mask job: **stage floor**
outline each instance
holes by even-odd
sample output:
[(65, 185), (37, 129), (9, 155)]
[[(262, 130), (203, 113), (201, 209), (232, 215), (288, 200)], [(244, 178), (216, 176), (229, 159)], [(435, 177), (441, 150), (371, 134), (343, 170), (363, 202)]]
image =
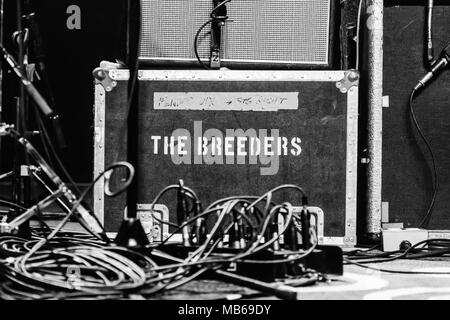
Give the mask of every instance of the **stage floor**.
[[(297, 288), (299, 300), (418, 300), (441, 299), (450, 300), (450, 256), (441, 258), (429, 258), (421, 260), (397, 260), (389, 262), (374, 264), (370, 264), (370, 266), (391, 270), (411, 272), (447, 272), (448, 274), (437, 275), (388, 273), (371, 270), (352, 265), (345, 265), (343, 277), (330, 276), (329, 281), (308, 287)], [(241, 287), (211, 280), (199, 280), (190, 283), (176, 290), (155, 297), (152, 299), (173, 300), (209, 300), (246, 299), (278, 299), (273, 297), (259, 295), (254, 291)], [(63, 230), (81, 232), (81, 227), (75, 223), (69, 223)], [(50, 226), (56, 226), (57, 222), (51, 221)], [(138, 295), (132, 298), (141, 299)]]
[[(450, 300), (450, 258), (444, 259), (422, 260), (402, 260), (375, 265), (386, 269), (407, 271), (444, 272), (449, 272), (449, 275), (412, 275), (383, 273), (365, 269), (355, 266), (345, 266), (344, 277), (334, 277), (328, 282), (308, 287), (298, 288), (299, 300)], [(254, 291), (220, 282), (203, 280), (193, 282), (177, 290), (154, 298), (158, 299), (193, 300), (220, 300), (241, 298), (246, 299), (277, 299), (276, 297), (258, 296)]]

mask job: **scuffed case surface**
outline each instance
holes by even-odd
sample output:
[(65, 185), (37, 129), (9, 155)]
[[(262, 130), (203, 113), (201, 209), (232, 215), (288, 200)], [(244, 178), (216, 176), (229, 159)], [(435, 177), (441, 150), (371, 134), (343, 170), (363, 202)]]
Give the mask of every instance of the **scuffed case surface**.
[[(346, 222), (350, 221), (355, 228), (354, 212), (347, 212), (348, 197), (355, 197), (355, 193), (347, 194), (349, 179), (347, 175), (349, 139), (355, 140), (349, 144), (355, 146), (357, 135), (348, 136), (348, 95), (340, 92), (333, 81), (234, 81), (144, 81), (140, 81), (140, 102), (139, 175), (139, 203), (151, 203), (160, 190), (183, 179), (185, 184), (196, 191), (205, 206), (220, 198), (237, 195), (260, 195), (279, 185), (289, 183), (304, 187), (310, 199), (310, 205), (320, 207), (325, 213), (325, 236), (343, 238), (346, 234)], [(267, 129), (270, 137), (271, 130), (278, 129), (280, 136), (301, 137), (302, 154), (298, 157), (288, 156), (279, 158), (278, 170), (272, 175), (262, 175), (260, 170), (269, 164), (222, 164), (195, 164), (192, 157), (192, 164), (175, 164), (170, 155), (154, 154), (154, 143), (151, 136), (171, 136), (175, 130), (182, 129), (193, 137), (196, 125), (201, 121), (202, 133), (212, 128), (225, 134), (227, 129), (253, 129), (257, 131)], [(294, 110), (265, 111), (193, 110), (154, 110), (154, 93), (214, 92), (298, 92), (298, 107)], [(111, 92), (106, 94), (105, 133), (105, 164), (109, 165), (117, 159), (123, 160), (126, 154), (125, 136), (122, 128), (126, 112), (126, 81), (119, 81), (117, 87)], [(108, 231), (117, 231), (122, 220), (125, 203), (125, 194), (115, 199), (105, 199), (105, 223)], [(176, 196), (172, 193), (160, 200), (169, 207), (171, 221), (175, 221)], [(282, 192), (276, 196), (277, 201), (289, 201), (296, 205), (300, 204), (300, 196)], [(356, 108), (351, 118), (357, 120)], [(356, 152), (351, 158), (356, 161)]]

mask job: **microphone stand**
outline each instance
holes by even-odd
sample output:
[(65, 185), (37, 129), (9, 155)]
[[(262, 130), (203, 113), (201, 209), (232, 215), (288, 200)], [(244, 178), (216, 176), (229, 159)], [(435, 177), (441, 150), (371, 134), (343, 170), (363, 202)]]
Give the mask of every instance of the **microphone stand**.
[[(4, 1), (6, 0), (0, 0), (0, 46), (3, 46), (4, 38), (3, 40), (4, 34)], [(0, 122), (2, 119), (2, 113), (3, 107), (2, 109), (3, 103), (3, 93), (2, 95), (3, 89), (3, 62), (1, 58), (0, 60)], [(0, 151), (1, 149), (1, 139), (0, 141)], [(0, 175), (0, 180), (3, 180), (2, 179), (3, 174), (1, 177)]]
[(133, 17), (132, 3), (137, 4), (139, 9), (137, 15), (140, 16), (140, 1), (128, 0), (127, 7), (128, 14), (127, 17), (127, 60), (130, 71), (130, 75), (128, 85), (128, 94), (129, 108), (127, 120), (128, 121), (127, 150), (127, 161), (136, 169), (136, 177), (128, 187), (126, 203), (127, 206), (126, 215), (121, 225), (115, 241), (118, 245), (135, 248), (143, 247), (149, 244), (149, 241), (141, 223), (137, 216), (137, 210), (139, 186), (139, 173), (140, 167), (138, 163), (139, 155), (138, 140), (139, 142), (139, 82), (138, 77), (139, 61), (138, 57), (139, 53), (139, 43), (136, 45), (132, 45), (131, 34), (140, 34), (140, 30), (136, 31), (137, 28), (133, 28), (132, 21), (136, 21)]
[[(17, 76), (20, 82), (19, 95), (16, 107), (15, 126), (18, 133), (25, 137), (29, 134), (27, 127), (29, 113), (28, 94), (35, 104), (47, 118), (51, 120), (57, 132), (59, 137), (62, 137), (58, 116), (52, 109), (47, 102), (33, 85), (28, 76), (28, 46), (30, 31), (24, 28), (22, 23), (23, 15), (22, 0), (16, 0), (16, 8), (17, 30), (13, 35), (14, 42), (17, 42), (18, 50), (18, 57), (17, 62), (14, 58), (4, 47), (0, 42), (0, 52), (6, 62), (11, 68)], [(12, 176), (12, 203), (22, 203), (24, 207), (28, 207), (31, 199), (31, 180), (29, 155), (20, 148), (18, 143), (14, 143), (13, 156), (13, 169), (12, 174), (8, 174), (1, 176), (4, 178)], [(27, 238), (31, 236), (28, 220), (19, 227), (19, 236)], [(9, 218), (12, 219), (20, 215), (20, 211), (16, 208), (10, 211)]]
[[(221, 7), (214, 11), (211, 16), (212, 20), (211, 27), (211, 40), (210, 63), (210, 69), (217, 70), (221, 68), (221, 52), (222, 36), (223, 28), (227, 19), (228, 19), (226, 6), (224, 2)], [(222, 2), (222, 0), (213, 0), (214, 7), (217, 8)]]
[[(12, 179), (12, 203), (21, 203), (25, 206), (28, 206), (30, 198), (30, 182), (26, 168), (28, 168), (29, 162), (28, 156), (19, 148), (19, 143), (14, 143), (13, 173), (14, 172)], [(25, 42), (25, 31), (22, 22), (22, 4), (21, 0), (16, 0), (16, 17), (17, 29), (18, 61), (16, 64), (17, 71), (25, 75), (25, 57), (26, 53)], [(23, 81), (19, 85), (19, 96), (17, 100), (15, 122), (15, 126), (20, 134), (25, 135), (27, 131), (26, 122), (27, 101), (25, 93), (25, 87)], [(19, 236), (26, 238), (31, 237), (31, 232), (28, 220), (19, 227)], [(10, 211), (10, 215), (14, 218), (21, 214), (16, 207)]]
[[(0, 0), (0, 47), (2, 47), (4, 43), (4, 29), (5, 25), (4, 12), (4, 8), (5, 0)], [(0, 59), (0, 123), (2, 119), (3, 105), (3, 88), (4, 70), (3, 59)], [(15, 170), (13, 168), (13, 170), (6, 173), (0, 174), (0, 181), (12, 178), (14, 178), (15, 174)], [(1, 144), (2, 140), (0, 138), (0, 152), (1, 150)]]
[(12, 221), (0, 223), (0, 233), (14, 234), (18, 232), (19, 237), (23, 226), (29, 225), (29, 220), (34, 216), (40, 213), (44, 209), (61, 198), (65, 200), (65, 202), (70, 210), (69, 212), (73, 212), (81, 224), (94, 235), (100, 239), (108, 243), (109, 239), (104, 231), (102, 226), (96, 217), (83, 206), (80, 201), (71, 190), (56, 173), (29, 141), (19, 132), (12, 126), (4, 123), (0, 125), (0, 137), (5, 136), (10, 136), (16, 140), (24, 149), (26, 153), (37, 163), (39, 169), (56, 188), (56, 190), (48, 189), (50, 195), (35, 205), (28, 209), (23, 213), (18, 214)]

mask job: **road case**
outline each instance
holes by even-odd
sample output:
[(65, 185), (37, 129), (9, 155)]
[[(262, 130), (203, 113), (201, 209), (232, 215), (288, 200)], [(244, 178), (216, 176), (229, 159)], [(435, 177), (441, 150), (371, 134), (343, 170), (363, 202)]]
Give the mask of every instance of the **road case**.
[[(138, 202), (143, 206), (150, 204), (161, 189), (182, 179), (185, 184), (196, 191), (205, 206), (220, 198), (238, 195), (260, 195), (281, 184), (295, 184), (305, 188), (311, 206), (317, 207), (323, 214), (323, 233), (320, 237), (320, 243), (353, 246), (356, 242), (358, 104), (358, 73), (354, 71), (273, 71), (139, 70), (139, 158), (138, 177), (139, 181)], [(126, 146), (127, 83), (129, 76), (128, 70), (105, 68), (96, 70), (94, 126), (94, 177), (116, 160), (125, 160)], [(110, 232), (117, 232), (124, 214), (126, 195), (111, 199), (104, 196), (104, 184), (98, 183), (94, 192), (94, 210)], [(171, 220), (175, 221), (175, 194), (161, 199), (160, 205), (166, 206)], [(281, 193), (278, 199), (300, 205), (300, 198), (287, 193)]]

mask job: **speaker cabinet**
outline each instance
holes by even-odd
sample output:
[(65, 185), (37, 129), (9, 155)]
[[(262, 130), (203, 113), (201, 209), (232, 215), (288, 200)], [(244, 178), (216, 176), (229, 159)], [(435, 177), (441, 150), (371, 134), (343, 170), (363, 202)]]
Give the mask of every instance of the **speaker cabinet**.
[[(222, 36), (222, 65), (226, 67), (267, 69), (274, 68), (311, 68), (324, 69), (333, 67), (333, 54), (336, 14), (334, 0), (234, 0), (226, 4), (228, 17)], [(194, 51), (195, 35), (204, 23), (208, 21), (214, 6), (214, 0), (142, 0), (142, 23), (140, 56), (144, 65), (178, 66), (194, 66), (198, 64)], [(207, 25), (200, 34), (197, 44), (200, 58), (206, 62), (209, 62), (211, 39), (211, 26)]]

